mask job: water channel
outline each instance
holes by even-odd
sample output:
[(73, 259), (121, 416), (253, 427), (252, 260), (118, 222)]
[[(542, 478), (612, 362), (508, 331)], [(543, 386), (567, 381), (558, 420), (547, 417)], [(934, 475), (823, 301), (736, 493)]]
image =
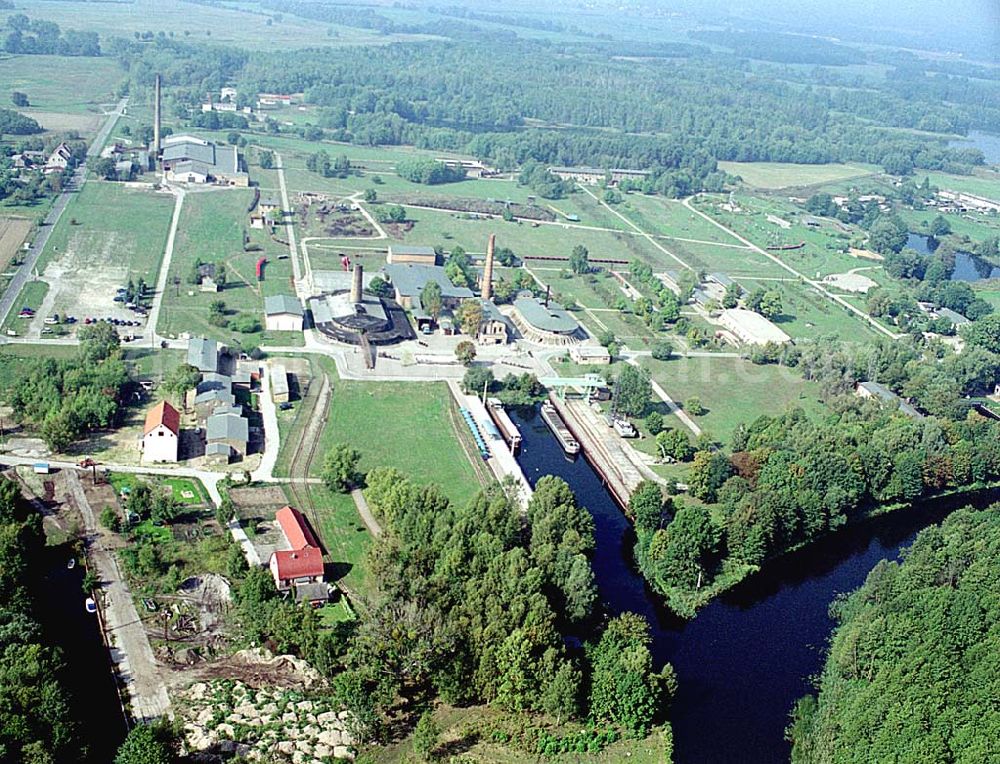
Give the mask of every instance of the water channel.
[(46, 547), (47, 574), (44, 581), (47, 596), (38, 598), (36, 612), (46, 634), (57, 641), (66, 670), (60, 675), (61, 684), (67, 693), (66, 700), (70, 708), (70, 717), (79, 724), (77, 742), (89, 749), (86, 761), (101, 764), (111, 762), (127, 731), (116, 688), (108, 652), (103, 643), (96, 615), (86, 612), (83, 588), (83, 566), (78, 564), (71, 570), (65, 567), (70, 554), (66, 544), (56, 548)]
[[(789, 747), (783, 735), (794, 700), (811, 690), (810, 680), (822, 667), (826, 642), (833, 626), (827, 608), (838, 593), (849, 592), (862, 584), (868, 572), (881, 558), (895, 559), (921, 528), (943, 519), (951, 510), (969, 503), (968, 499), (935, 502), (846, 529), (799, 552), (769, 563), (767, 571), (748, 580), (702, 610), (696, 618), (685, 623), (662, 608), (631, 564), (632, 527), (585, 459), (569, 461), (537, 414), (510, 412), (521, 431), (524, 442), (519, 461), (530, 483), (549, 473), (563, 478), (594, 517), (596, 542), (593, 564), (601, 598), (609, 614), (631, 611), (645, 615), (653, 629), (653, 648), (657, 664), (670, 661), (678, 673), (680, 691), (670, 715), (675, 738), (675, 761), (679, 764), (766, 764), (789, 761)], [(986, 505), (988, 497), (980, 496), (975, 503)]]

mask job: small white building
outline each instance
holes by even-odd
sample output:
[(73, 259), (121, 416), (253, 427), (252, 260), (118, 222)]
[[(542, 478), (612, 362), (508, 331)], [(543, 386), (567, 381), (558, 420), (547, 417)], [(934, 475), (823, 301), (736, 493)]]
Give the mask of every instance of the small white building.
[(782, 344), (790, 342), (792, 338), (765, 317), (753, 311), (740, 308), (734, 308), (721, 311), (719, 318), (721, 324), (742, 343), (751, 345)]
[(609, 365), (611, 362), (611, 355), (607, 348), (599, 345), (591, 345), (579, 344), (571, 347), (569, 351), (570, 357), (573, 362), (582, 365)]
[(288, 295), (272, 295), (265, 298), (265, 322), (267, 331), (303, 331), (304, 310), (300, 302), (296, 297)]
[(143, 435), (142, 458), (143, 462), (178, 462), (178, 457), (180, 422), (180, 413), (166, 401), (162, 401), (147, 413)]

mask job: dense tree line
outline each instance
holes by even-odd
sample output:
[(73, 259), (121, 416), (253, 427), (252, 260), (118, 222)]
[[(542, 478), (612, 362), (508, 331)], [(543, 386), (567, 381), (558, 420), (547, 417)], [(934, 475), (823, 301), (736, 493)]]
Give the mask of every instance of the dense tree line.
[(63, 450), (84, 433), (113, 426), (117, 420), (124, 388), (130, 378), (120, 355), (119, 339), (114, 327), (104, 323), (80, 329), (80, 349), (77, 357), (70, 359), (38, 358), (29, 362), (26, 371), (9, 384), (7, 398), (17, 420), (37, 429), (49, 447), (55, 450)]
[(34, 611), (36, 598), (52, 594), (38, 590), (45, 572), (43, 568), (45, 542), (40, 515), (22, 498), (16, 482), (0, 477), (0, 646), (0, 760), (33, 764), (84, 761), (87, 754), (85, 747), (81, 746), (79, 731), (71, 716), (69, 702), (65, 689), (60, 685), (59, 676), (65, 669), (60, 651), (42, 628)]
[(397, 173), (401, 177), (412, 182), (430, 185), (457, 182), (465, 179), (466, 175), (465, 170), (460, 167), (450, 167), (442, 163), (431, 159), (421, 158), (412, 158), (398, 162), (396, 167)]
[(97, 32), (63, 31), (53, 22), (29, 19), (25, 14), (16, 14), (7, 17), (3, 48), (6, 53), (28, 55), (96, 56), (102, 55)]
[(0, 135), (4, 134), (9, 135), (31, 135), (43, 132), (43, 129), (37, 121), (32, 118), (10, 109), (0, 108)]
[[(762, 416), (735, 429), (729, 454), (700, 444), (687, 479), (690, 494), (703, 503), (717, 505), (713, 512), (675, 500), (654, 502), (646, 487), (631, 510), (636, 522), (636, 559), (644, 575), (678, 612), (689, 615), (708, 598), (761, 566), (767, 559), (818, 538), (881, 507), (903, 505), (945, 490), (966, 488), (1000, 480), (1000, 426), (970, 409), (962, 396), (992, 391), (1000, 366), (1000, 320), (991, 316), (972, 325), (982, 324), (982, 337), (974, 335), (965, 351), (934, 362), (904, 342), (887, 342), (864, 348), (817, 343), (788, 351), (784, 362), (797, 364), (803, 375), (818, 385), (832, 413), (821, 420), (811, 419), (797, 408), (778, 416)], [(910, 399), (929, 416), (913, 417), (900, 411), (898, 402), (858, 398), (853, 391), (858, 381), (874, 380)]]
[(880, 561), (859, 590), (834, 602), (830, 610), (838, 622), (818, 686), (818, 696), (808, 695), (797, 703), (788, 732), (793, 744), (792, 761), (796, 764), (833, 764), (874, 761), (919, 762), (983, 762), (996, 760), (1000, 723), (995, 702), (1000, 695), (1000, 601), (996, 595), (1000, 582), (1000, 505), (984, 511), (961, 510), (921, 532), (900, 562)]
[(435, 486), (418, 486), (393, 469), (375, 469), (367, 476), (367, 495), (385, 530), (370, 552), (371, 574), (377, 590), (365, 605), (347, 657), (347, 670), (336, 677), (334, 685), (364, 725), (366, 740), (378, 735), (388, 712), (398, 697), (414, 700), (437, 696), (450, 703), (484, 702), (513, 713), (538, 712), (560, 719), (586, 718), (626, 733), (642, 735), (659, 716), (674, 684), (672, 668), (653, 666), (649, 645), (649, 627), (641, 617), (627, 614), (612, 620), (584, 652), (569, 649), (562, 635), (568, 630), (593, 622), (597, 592), (588, 556), (594, 545), (592, 518), (577, 504), (566, 483), (554, 477), (540, 479), (525, 518), (498, 488), (482, 492), (463, 508), (452, 505)]

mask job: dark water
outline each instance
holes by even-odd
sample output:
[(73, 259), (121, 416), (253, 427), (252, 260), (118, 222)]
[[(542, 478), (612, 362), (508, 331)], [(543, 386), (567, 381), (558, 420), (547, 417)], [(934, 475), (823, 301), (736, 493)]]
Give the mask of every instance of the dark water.
[(37, 613), (48, 635), (56, 640), (62, 652), (66, 669), (60, 679), (66, 691), (72, 718), (79, 723), (79, 743), (90, 751), (87, 761), (97, 764), (111, 762), (127, 731), (118, 698), (108, 653), (103, 644), (96, 615), (85, 611), (85, 595), (82, 589), (83, 567), (79, 562), (73, 570), (66, 569), (69, 551), (50, 549), (51, 563), (44, 583), (49, 596), (38, 599)]
[[(988, 261), (971, 253), (962, 251), (955, 251), (955, 268), (951, 277), (952, 281), (975, 282), (989, 279), (1000, 278), (1000, 268)], [(924, 255), (933, 253), (931, 246), (931, 237), (921, 234), (909, 233), (906, 246)]]
[(1000, 164), (1000, 135), (992, 133), (988, 133), (980, 131), (970, 131), (966, 139), (949, 141), (949, 147), (956, 148), (977, 148), (981, 150), (985, 158), (986, 164)]
[(702, 610), (694, 620), (685, 623), (662, 609), (631, 564), (632, 533), (630, 524), (583, 457), (569, 462), (539, 417), (527, 419), (511, 411), (524, 439), (519, 461), (530, 483), (549, 473), (564, 478), (594, 517), (597, 543), (593, 564), (603, 604), (612, 615), (628, 610), (645, 615), (653, 627), (653, 649), (658, 663), (671, 662), (679, 675), (680, 691), (670, 715), (675, 738), (675, 760), (680, 764), (765, 764), (788, 761), (789, 747), (782, 737), (793, 702), (811, 689), (810, 678), (821, 670), (826, 642), (833, 626), (827, 608), (836, 595), (857, 588), (878, 560), (897, 557), (901, 547), (910, 544), (917, 531), (944, 518), (953, 508), (970, 502), (939, 502), (850, 528), (794, 554), (769, 563), (767, 572), (747, 581)]

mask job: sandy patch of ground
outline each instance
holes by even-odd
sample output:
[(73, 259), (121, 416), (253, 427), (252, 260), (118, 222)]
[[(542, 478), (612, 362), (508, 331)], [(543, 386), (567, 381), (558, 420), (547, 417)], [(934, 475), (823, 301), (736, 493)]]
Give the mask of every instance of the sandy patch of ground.
[[(142, 320), (139, 316), (126, 309), (123, 303), (114, 302), (115, 291), (128, 281), (128, 269), (121, 264), (119, 253), (127, 244), (116, 234), (95, 234), (85, 231), (75, 231), (69, 240), (67, 250), (48, 264), (41, 277), (50, 288), (29, 327), (28, 336), (38, 337), (44, 325), (44, 318), (55, 313), (77, 317), (81, 325), (85, 317), (104, 318), (108, 317), (126, 320)], [(129, 327), (134, 334), (142, 333), (143, 326)]]
[(834, 287), (843, 291), (862, 294), (866, 294), (871, 289), (878, 287), (878, 283), (872, 279), (866, 276), (856, 272), (847, 272), (849, 273), (834, 274), (828, 275), (823, 279), (823, 283)]
[(866, 259), (877, 261), (884, 261), (884, 256), (866, 249), (851, 248), (849, 251), (852, 256), (857, 258)]

